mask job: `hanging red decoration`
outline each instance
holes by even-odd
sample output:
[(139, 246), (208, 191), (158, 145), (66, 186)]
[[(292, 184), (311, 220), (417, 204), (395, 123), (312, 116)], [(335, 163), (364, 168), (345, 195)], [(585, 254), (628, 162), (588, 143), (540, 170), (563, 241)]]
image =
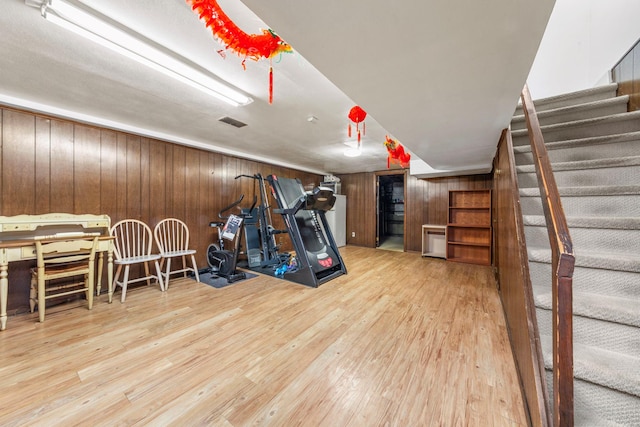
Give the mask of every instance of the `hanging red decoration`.
[(363, 122), (366, 117), (367, 113), (360, 107), (358, 106), (354, 106), (350, 111), (348, 116), (350, 120), (357, 123), (362, 122)]
[[(249, 34), (240, 29), (222, 10), (218, 4), (217, 0), (186, 0), (187, 2), (211, 30), (217, 41), (224, 45), (226, 49), (230, 49), (244, 58), (241, 65), (245, 68), (246, 57), (256, 61), (264, 58), (270, 59), (282, 53), (291, 53), (293, 48), (289, 45), (270, 29), (262, 30), (262, 34)], [(273, 94), (273, 75), (272, 68), (270, 65), (269, 78), (269, 103), (272, 104)], [(220, 49), (218, 53), (222, 55)]]
[(272, 104), (273, 100), (273, 69), (271, 65), (269, 68), (269, 104)]
[[(365, 120), (367, 114), (362, 108), (358, 106), (354, 106), (350, 111), (348, 115), (349, 119), (356, 124), (356, 129), (358, 141), (359, 144), (361, 140), (361, 136), (359, 124), (362, 122), (363, 124), (362, 131), (362, 135), (366, 134), (365, 133), (366, 129), (364, 122), (364, 118)], [(348, 128), (348, 136), (351, 137), (351, 123), (349, 123)]]
[(410, 153), (406, 153), (403, 146), (399, 143), (388, 136), (387, 135), (384, 144), (388, 151), (387, 168), (389, 169), (391, 163), (397, 163), (400, 167), (405, 168), (409, 166), (410, 158), (411, 157)]

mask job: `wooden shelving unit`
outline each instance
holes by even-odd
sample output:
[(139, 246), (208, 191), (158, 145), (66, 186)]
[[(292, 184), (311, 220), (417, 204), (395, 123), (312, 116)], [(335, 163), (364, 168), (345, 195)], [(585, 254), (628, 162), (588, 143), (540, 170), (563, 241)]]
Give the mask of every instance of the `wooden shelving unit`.
[(447, 235), (447, 260), (453, 261), (486, 265), (491, 265), (492, 257), (491, 198), (491, 190), (451, 190), (449, 196)]

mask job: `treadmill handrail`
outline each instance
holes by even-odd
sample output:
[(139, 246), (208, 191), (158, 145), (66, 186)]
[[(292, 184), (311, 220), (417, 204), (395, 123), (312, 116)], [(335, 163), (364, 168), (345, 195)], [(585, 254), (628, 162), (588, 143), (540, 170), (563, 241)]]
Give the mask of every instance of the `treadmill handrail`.
[(301, 196), (296, 202), (296, 203), (293, 207), (289, 208), (281, 209), (274, 209), (273, 212), (279, 214), (290, 215), (288, 214), (293, 215), (306, 206), (306, 194), (305, 196)]

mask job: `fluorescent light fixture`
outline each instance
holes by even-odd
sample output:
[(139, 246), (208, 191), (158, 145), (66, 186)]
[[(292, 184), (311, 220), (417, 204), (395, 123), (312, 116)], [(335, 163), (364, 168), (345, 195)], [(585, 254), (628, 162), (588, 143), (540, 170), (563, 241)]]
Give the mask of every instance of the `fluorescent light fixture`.
[(108, 18), (103, 18), (85, 6), (68, 0), (46, 0), (38, 5), (34, 0), (25, 0), (27, 5), (40, 7), (42, 16), (49, 21), (112, 50), (218, 99), (226, 102), (234, 106), (246, 105), (254, 101), (250, 97), (188, 65), (174, 54), (170, 53), (161, 47), (153, 46), (153, 42), (146, 42), (142, 36), (114, 21), (110, 23)]

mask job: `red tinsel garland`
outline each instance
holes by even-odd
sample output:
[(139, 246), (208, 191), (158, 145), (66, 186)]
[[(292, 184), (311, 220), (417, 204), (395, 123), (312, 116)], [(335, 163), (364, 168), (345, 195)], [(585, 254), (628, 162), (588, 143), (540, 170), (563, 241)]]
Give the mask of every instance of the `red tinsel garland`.
[[(271, 30), (262, 30), (262, 34), (249, 34), (240, 29), (222, 10), (216, 0), (186, 0), (187, 2), (211, 30), (215, 38), (228, 49), (232, 50), (244, 58), (242, 66), (247, 58), (257, 61), (263, 58), (270, 59), (279, 54), (292, 52), (292, 47)], [(273, 93), (273, 76), (272, 69), (270, 66), (269, 85), (269, 103), (272, 103)]]

